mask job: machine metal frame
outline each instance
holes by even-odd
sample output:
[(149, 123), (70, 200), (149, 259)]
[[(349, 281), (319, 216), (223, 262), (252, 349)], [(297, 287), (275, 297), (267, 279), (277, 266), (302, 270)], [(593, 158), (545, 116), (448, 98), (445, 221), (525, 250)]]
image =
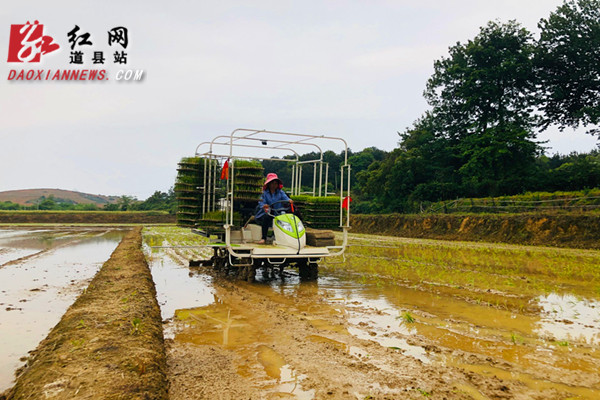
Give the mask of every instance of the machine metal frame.
[[(218, 135), (209, 142), (200, 143), (196, 148), (195, 155), (204, 158), (204, 172), (202, 192), (202, 214), (225, 207), (224, 243), (212, 243), (207, 246), (214, 248), (214, 260), (223, 265), (222, 258), (226, 258), (225, 267), (255, 267), (258, 260), (271, 266), (281, 266), (290, 262), (303, 262), (315, 264), (323, 258), (343, 255), (347, 246), (350, 216), (350, 201), (343, 207), (344, 199), (350, 197), (350, 184), (351, 168), (348, 162), (348, 147), (346, 141), (341, 138), (328, 136), (240, 128), (235, 130), (229, 135)], [(344, 161), (340, 168), (339, 206), (339, 227), (342, 231), (343, 239), (341, 245), (318, 247), (307, 246), (298, 251), (277, 246), (271, 246), (234, 243), (232, 239), (234, 208), (235, 168), (236, 160), (268, 160), (292, 163), (292, 178), (289, 187), (289, 195), (309, 194), (316, 197), (329, 196), (327, 190), (329, 166), (323, 159), (323, 152), (321, 144), (331, 142), (342, 142), (344, 149)], [(223, 201), (217, 201), (218, 184), (217, 165), (227, 159), (230, 170)], [(266, 149), (270, 151), (286, 151), (292, 158), (254, 157), (247, 154), (247, 149)], [(312, 164), (313, 176), (312, 190), (301, 192), (303, 168)], [(300, 161), (298, 149), (307, 146), (315, 150), (319, 157), (313, 160)], [(202, 152), (201, 147), (207, 146), (208, 150)], [(228, 148), (218, 152), (216, 148)]]

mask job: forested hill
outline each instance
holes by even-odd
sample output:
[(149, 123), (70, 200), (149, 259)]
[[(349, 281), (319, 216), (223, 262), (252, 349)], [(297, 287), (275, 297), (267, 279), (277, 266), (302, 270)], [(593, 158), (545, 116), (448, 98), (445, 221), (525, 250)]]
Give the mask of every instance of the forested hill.
[(60, 189), (26, 189), (22, 190), (0, 191), (0, 202), (10, 202), (18, 204), (22, 206), (31, 206), (42, 200), (51, 196), (58, 202), (62, 202), (72, 204), (94, 204), (98, 206), (102, 206), (106, 204), (116, 203), (118, 200), (118, 196), (111, 196), (99, 195)]

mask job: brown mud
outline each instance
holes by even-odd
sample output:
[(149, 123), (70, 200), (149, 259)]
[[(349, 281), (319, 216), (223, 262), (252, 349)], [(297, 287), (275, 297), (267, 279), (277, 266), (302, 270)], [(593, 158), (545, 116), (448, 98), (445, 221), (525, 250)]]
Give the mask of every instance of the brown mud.
[(352, 233), (358, 233), (395, 236), (411, 238), (424, 238), (446, 240), (477, 241), (578, 248), (600, 249), (600, 213), (558, 214), (522, 213), (520, 214), (465, 214), (408, 215), (402, 214), (376, 215), (352, 215), (351, 219)]
[(16, 385), (1, 395), (2, 399), (149, 399), (167, 399), (164, 346), (160, 314), (153, 282), (141, 248), (141, 229), (137, 228), (126, 236), (83, 293), (67, 311), (60, 321), (26, 360), (26, 365), (17, 371)]
[[(176, 315), (177, 326), (172, 339), (167, 340), (167, 355), (171, 399), (278, 399), (282, 398), (305, 399), (456, 399), (489, 398), (526, 399), (560, 399), (562, 394), (547, 388), (538, 392), (518, 382), (472, 372), (461, 365), (444, 365), (432, 360), (452, 356), (453, 351), (423, 337), (412, 339), (411, 344), (400, 345), (405, 335), (379, 332), (377, 325), (377, 310), (370, 310), (320, 298), (317, 284), (300, 285), (292, 296), (281, 296), (264, 287), (218, 279), (215, 283), (215, 303), (204, 307), (178, 311)], [(350, 315), (351, 311), (373, 316), (353, 325)], [(470, 355), (461, 352), (453, 358), (460, 360)], [(384, 323), (398, 324), (393, 317)], [(488, 362), (482, 358), (477, 361), (484, 366)]]

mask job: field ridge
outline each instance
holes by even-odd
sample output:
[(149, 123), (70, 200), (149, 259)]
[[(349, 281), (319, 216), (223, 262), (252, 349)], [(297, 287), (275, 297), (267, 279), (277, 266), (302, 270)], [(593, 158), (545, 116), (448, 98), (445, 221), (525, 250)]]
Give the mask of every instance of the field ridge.
[(351, 219), (352, 233), (359, 233), (446, 240), (477, 241), (578, 248), (587, 249), (600, 249), (600, 216), (596, 213), (563, 214), (539, 213), (523, 213), (519, 214), (446, 214), (424, 215), (393, 214), (383, 215), (353, 215)]

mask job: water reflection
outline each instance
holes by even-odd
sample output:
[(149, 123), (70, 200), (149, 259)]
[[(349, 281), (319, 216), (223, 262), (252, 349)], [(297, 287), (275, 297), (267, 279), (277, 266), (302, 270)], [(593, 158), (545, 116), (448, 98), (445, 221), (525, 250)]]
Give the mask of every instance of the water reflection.
[(169, 254), (167, 250), (157, 250), (151, 251), (149, 247), (145, 246), (144, 248), (156, 288), (157, 292), (157, 299), (161, 309), (161, 314), (164, 321), (174, 316), (177, 309), (196, 307), (201, 307), (210, 304), (214, 301), (214, 293), (212, 287), (212, 278), (207, 275), (195, 273), (179, 261), (173, 259)]
[(536, 332), (541, 336), (549, 336), (555, 340), (561, 342), (559, 345), (568, 345), (569, 342), (578, 342), (590, 345), (597, 346), (600, 342), (600, 302), (596, 300), (592, 300), (578, 297), (570, 294), (562, 295), (551, 293), (551, 294), (540, 296), (537, 301), (541, 308), (541, 320), (538, 322)]
[[(0, 355), (0, 391), (5, 389), (12, 383), (14, 370), (20, 365), (19, 359), (36, 347), (39, 342), (57, 322), (101, 266), (110, 256), (123, 235), (123, 231), (110, 232), (94, 230), (82, 230), (73, 236), (78, 238), (33, 258), (5, 265), (0, 268)], [(45, 239), (37, 239), (38, 231), (2, 231), (2, 242), (4, 246), (11, 245), (11, 239), (26, 237), (33, 242), (44, 243)], [(11, 251), (2, 255), (9, 255), (9, 260), (14, 261), (19, 252)], [(43, 236), (52, 236), (52, 232), (44, 230)], [(61, 237), (64, 232), (58, 231), (54, 237)], [(15, 243), (22, 243), (19, 238)]]
[(118, 229), (111, 229), (85, 228), (78, 227), (76, 228), (59, 228), (51, 230), (47, 229), (14, 229), (0, 230), (0, 266), (18, 260), (44, 253), (47, 251), (79, 241), (94, 237), (97, 242), (105, 241), (110, 242), (119, 241), (123, 234), (123, 231)]

